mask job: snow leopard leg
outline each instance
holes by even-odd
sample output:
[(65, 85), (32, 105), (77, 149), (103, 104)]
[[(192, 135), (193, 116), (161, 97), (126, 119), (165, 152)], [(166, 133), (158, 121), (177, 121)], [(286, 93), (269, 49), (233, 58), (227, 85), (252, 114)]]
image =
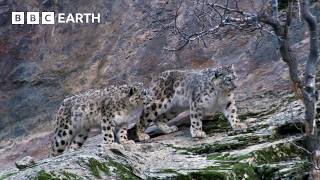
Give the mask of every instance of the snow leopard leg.
[(233, 92), (228, 95), (227, 101), (227, 105), (226, 103), (224, 110), (223, 108), (223, 113), (228, 120), (230, 124), (234, 130), (245, 130), (247, 128), (246, 124), (240, 122), (240, 121), (239, 117), (238, 119), (237, 108), (235, 104), (235, 100)]

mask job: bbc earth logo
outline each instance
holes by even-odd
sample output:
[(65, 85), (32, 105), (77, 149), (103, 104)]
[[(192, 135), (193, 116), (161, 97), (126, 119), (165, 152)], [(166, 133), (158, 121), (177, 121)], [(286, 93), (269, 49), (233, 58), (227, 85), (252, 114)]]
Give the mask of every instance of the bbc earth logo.
[(95, 14), (93, 13), (77, 13), (73, 14), (71, 13), (67, 14), (63, 13), (47, 12), (17, 12), (12, 12), (12, 24), (18, 24), (16, 25), (23, 24), (56, 24), (54, 23), (65, 24), (71, 23), (82, 24), (99, 23), (101, 22), (101, 18), (100, 13)]

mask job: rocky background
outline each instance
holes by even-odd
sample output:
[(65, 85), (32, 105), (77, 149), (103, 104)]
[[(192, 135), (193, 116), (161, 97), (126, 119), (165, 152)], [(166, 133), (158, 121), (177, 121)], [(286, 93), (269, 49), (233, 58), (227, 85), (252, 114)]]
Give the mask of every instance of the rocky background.
[[(303, 175), (305, 164), (303, 159), (292, 159), (293, 156), (302, 157), (301, 153), (291, 142), (298, 143), (300, 131), (288, 122), (298, 122), (301, 117), (301, 105), (297, 104), (290, 92), (290, 85), (287, 66), (280, 60), (276, 38), (267, 35), (261, 36), (255, 33), (228, 31), (207, 40), (207, 48), (196, 42), (179, 51), (169, 51), (165, 49), (178, 47), (180, 41), (166, 27), (171, 24), (180, 1), (158, 0), (97, 0), (93, 1), (81, 0), (0, 0), (0, 165), (0, 169), (12, 167), (15, 161), (27, 155), (32, 156), (38, 160), (47, 157), (49, 134), (52, 129), (54, 113), (65, 96), (93, 88), (100, 88), (112, 84), (140, 81), (148, 84), (154, 76), (167, 69), (198, 69), (226, 64), (234, 64), (239, 78), (239, 87), (236, 93), (237, 104), (240, 110), (241, 116), (251, 127), (251, 131), (243, 134), (233, 134), (227, 125), (215, 126), (208, 125), (207, 131), (211, 133), (211, 137), (203, 141), (188, 143), (190, 139), (188, 132), (184, 130), (172, 135), (163, 136), (146, 144), (142, 144), (132, 151), (132, 148), (121, 150), (121, 154), (129, 159), (144, 151), (149, 158), (140, 162), (133, 160), (129, 162), (117, 161), (128, 169), (135, 178), (157, 178), (176, 177), (182, 174), (192, 178), (192, 173), (195, 167), (213, 172), (218, 172), (227, 170), (211, 168), (215, 161), (239, 161), (245, 159), (244, 163), (254, 164), (251, 176), (254, 177), (258, 167), (269, 164), (281, 167), (290, 167), (285, 163), (294, 162), (289, 173), (279, 173), (291, 177), (293, 172)], [(68, 13), (85, 12), (101, 13), (102, 18), (101, 24), (15, 25), (11, 25), (11, 11), (51, 11)], [(4, 172), (0, 178), (10, 177), (11, 173), (21, 177), (36, 177), (40, 171), (45, 175), (57, 167), (63, 168), (61, 161), (77, 162), (81, 153), (74, 155), (68, 155), (53, 159), (44, 160), (34, 169), (30, 169), (23, 174), (16, 169)], [(294, 22), (292, 33), (292, 41), (294, 50), (303, 62), (307, 56), (308, 42), (308, 35), (304, 29), (302, 22)], [(102, 155), (98, 149), (88, 152), (99, 138), (97, 135), (85, 149), (83, 164), (100, 162), (100, 167), (106, 171), (109, 162), (114, 161), (119, 154), (112, 152)], [(197, 30), (192, 12), (192, 1), (183, 1), (177, 23), (187, 31)], [(280, 154), (289, 151), (294, 154), (280, 158), (270, 162), (257, 159), (253, 153), (277, 151), (271, 148), (285, 146), (284, 150), (280, 148)], [(152, 170), (144, 169), (154, 161), (151, 154), (161, 153), (153, 149), (165, 150), (163, 157), (174, 154), (172, 159), (166, 159)], [(264, 4), (263, 0), (256, 1), (244, 0), (239, 3), (241, 8), (251, 11), (258, 11)], [(197, 158), (183, 169), (182, 164), (171, 164), (179, 159)], [(97, 177), (88, 168), (79, 176)], [(237, 174), (238, 170), (229, 164), (224, 164), (228, 170)], [(319, 3), (314, 1), (314, 12), (319, 15)], [(230, 142), (222, 148), (215, 147), (218, 142)], [(117, 177), (117, 170), (108, 168), (112, 177)], [(74, 163), (75, 175), (80, 167)], [(131, 167), (138, 167), (143, 169), (132, 171)], [(52, 176), (63, 173), (57, 170)], [(153, 173), (162, 171), (159, 176)], [(199, 167), (197, 163), (205, 164)], [(182, 154), (175, 152), (182, 150)], [(263, 159), (268, 160), (270, 156)]]

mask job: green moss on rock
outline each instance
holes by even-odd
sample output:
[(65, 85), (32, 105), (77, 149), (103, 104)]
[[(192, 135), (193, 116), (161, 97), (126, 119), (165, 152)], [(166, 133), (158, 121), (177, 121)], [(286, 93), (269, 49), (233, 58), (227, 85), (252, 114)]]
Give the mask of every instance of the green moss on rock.
[(254, 180), (261, 176), (257, 173), (256, 169), (257, 168), (252, 165), (248, 163), (233, 162), (229, 161), (230, 162), (222, 162), (218, 164), (220, 165), (215, 166), (211, 166), (204, 169), (191, 172), (190, 172), (186, 174), (179, 173), (178, 171), (171, 169), (165, 169), (161, 172), (164, 173), (168, 173), (173, 174), (175, 175), (173, 179), (182, 180), (191, 180), (195, 179), (200, 180), (210, 180), (214, 179), (217, 180), (238, 179), (247, 179)]
[(47, 172), (44, 170), (40, 170), (37, 174), (36, 178), (34, 179), (39, 180), (60, 180), (60, 178), (52, 172)]
[(303, 159), (305, 158), (304, 153), (301, 149), (296, 148), (293, 144), (285, 143), (281, 144), (276, 145), (278, 146), (271, 146), (265, 149), (257, 151), (252, 153), (258, 164), (265, 164), (272, 163), (289, 160), (291, 159), (295, 159), (300, 158), (298, 159)]
[(224, 180), (228, 176), (226, 172), (221, 172), (218, 170), (214, 169), (210, 167), (211, 168), (209, 168), (202, 170), (191, 172), (187, 174), (183, 174), (178, 172), (178, 171), (171, 169), (164, 169), (160, 172), (163, 173), (174, 174), (174, 178), (172, 179), (181, 180), (195, 180), (193, 179), (202, 180), (210, 180), (212, 179), (221, 180), (219, 179)]
[(298, 172), (294, 171), (289, 176), (282, 174), (278, 173), (280, 169), (283, 169), (283, 167), (280, 167), (268, 165), (258, 166), (254, 164), (237, 162), (233, 161), (226, 161), (222, 162), (221, 166), (210, 166), (205, 169), (192, 172), (185, 174), (180, 173), (174, 170), (166, 170), (163, 172), (175, 174), (176, 175), (171, 179), (185, 180), (191, 180), (195, 179), (204, 180), (209, 180), (213, 179), (222, 180), (235, 179), (248, 180), (271, 179), (280, 179), (288, 177), (296, 177), (297, 179), (305, 177), (301, 172), (305, 172), (305, 169), (299, 170)]
[(238, 136), (240, 137), (235, 137), (233, 141), (232, 139), (230, 142), (223, 143), (207, 144), (200, 145), (195, 147), (188, 148), (184, 148), (184, 150), (185, 150), (192, 153), (193, 154), (198, 154), (198, 155), (215, 153), (222, 152), (239, 149), (262, 142), (264, 141), (258, 136)]
[(203, 130), (208, 134), (210, 134), (220, 132), (226, 132), (230, 130), (231, 130), (231, 126), (229, 125), (228, 121), (222, 113), (217, 113), (211, 118), (207, 120), (203, 121)]
[(38, 180), (82, 180), (83, 178), (73, 173), (65, 171), (61, 172), (54, 172), (52, 171), (48, 172), (44, 170), (39, 170), (41, 171), (38, 171), (36, 176), (35, 179)]
[(90, 169), (90, 170), (95, 177), (100, 178), (101, 178), (100, 172), (104, 172), (105, 174), (110, 176), (111, 174), (109, 168), (105, 163), (102, 163), (97, 160), (93, 158), (91, 158), (89, 159), (87, 164)]
[(248, 179), (253, 180), (257, 179), (258, 180), (260, 176), (255, 170), (255, 168), (252, 164), (246, 163), (237, 163), (232, 166), (233, 173), (235, 174), (236, 179)]
[(195, 180), (193, 179), (202, 180), (214, 180), (212, 179), (219, 180), (225, 180), (227, 176), (227, 174), (223, 172), (219, 172), (215, 171), (203, 170), (205, 171), (192, 172), (186, 175), (180, 174), (175, 178), (178, 180)]
[(197, 147), (191, 148), (188, 150), (194, 154), (207, 154), (215, 152), (221, 152), (233, 149), (240, 149), (240, 148), (245, 146), (248, 144), (245, 142), (237, 142), (233, 143), (217, 144), (207, 144)]
[[(233, 172), (236, 179), (241, 179), (246, 177), (250, 179), (254, 179), (256, 177), (261, 177), (264, 179), (270, 179), (286, 177), (305, 177), (304, 172), (306, 172), (308, 165), (303, 162), (307, 162), (304, 155), (304, 152), (291, 143), (282, 143), (259, 150), (247, 154), (237, 155), (231, 155), (228, 153), (213, 153), (208, 155), (207, 158), (210, 160), (214, 160), (215, 164), (219, 164), (219, 166), (209, 167), (212, 170), (229, 170), (231, 174)], [(286, 163), (294, 163), (289, 169)], [(288, 168), (288, 172), (283, 172), (285, 168)]]
[(11, 176), (15, 175), (16, 174), (18, 173), (16, 172), (13, 172), (0, 176), (0, 180), (4, 180), (10, 177)]
[(82, 180), (83, 178), (73, 173), (67, 171), (63, 171), (62, 173), (64, 177), (68, 180)]
[(172, 169), (163, 169), (162, 168), (161, 173), (163, 173), (176, 174), (178, 174), (178, 172)]
[(108, 164), (114, 167), (117, 175), (119, 176), (121, 180), (136, 180), (141, 179), (139, 178), (132, 172), (132, 168), (130, 168), (130, 167), (120, 163), (114, 161), (110, 159), (108, 160)]

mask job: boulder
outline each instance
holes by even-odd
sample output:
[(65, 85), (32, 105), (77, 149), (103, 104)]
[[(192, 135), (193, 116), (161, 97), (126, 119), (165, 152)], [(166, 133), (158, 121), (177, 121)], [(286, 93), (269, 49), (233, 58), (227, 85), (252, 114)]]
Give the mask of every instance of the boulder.
[(16, 167), (21, 170), (26, 168), (34, 166), (36, 163), (35, 164), (35, 159), (33, 157), (27, 156), (21, 159), (15, 163)]

